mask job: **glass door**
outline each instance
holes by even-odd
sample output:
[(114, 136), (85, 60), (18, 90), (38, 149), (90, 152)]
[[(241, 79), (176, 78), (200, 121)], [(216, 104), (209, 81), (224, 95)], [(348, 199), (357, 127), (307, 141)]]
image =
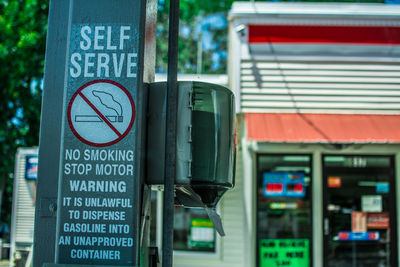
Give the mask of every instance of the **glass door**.
[(328, 155), (323, 157), (324, 187), (324, 252), (325, 266), (330, 267), (392, 267), (396, 266), (397, 243), (396, 214), (393, 157), (387, 156), (338, 156)]
[(311, 248), (312, 227), (311, 196), (312, 196), (311, 187), (312, 180), (311, 175), (311, 155), (258, 155), (257, 161), (257, 267), (312, 267), (311, 259), (312, 257)]

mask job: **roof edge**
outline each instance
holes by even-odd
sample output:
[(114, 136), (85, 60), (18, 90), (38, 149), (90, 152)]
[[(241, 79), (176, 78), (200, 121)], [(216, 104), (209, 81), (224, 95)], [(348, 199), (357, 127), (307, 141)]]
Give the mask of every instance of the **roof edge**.
[(395, 5), (368, 3), (280, 3), (258, 2), (234, 2), (229, 13), (229, 19), (232, 20), (239, 18), (253, 16), (275, 16), (273, 15), (282, 16), (288, 16), (299, 17), (304, 16), (308, 18), (311, 16), (320, 17), (318, 16), (364, 18), (387, 19), (400, 18), (400, 6)]

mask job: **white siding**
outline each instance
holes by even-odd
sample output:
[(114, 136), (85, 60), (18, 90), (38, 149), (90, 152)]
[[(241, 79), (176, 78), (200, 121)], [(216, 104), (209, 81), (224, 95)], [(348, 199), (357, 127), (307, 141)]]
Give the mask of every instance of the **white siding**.
[(295, 20), (300, 18), (302, 22), (312, 20), (316, 20), (320, 23), (330, 18), (346, 18), (338, 23), (340, 25), (348, 25), (350, 21), (354, 20), (373, 25), (389, 24), (390, 25), (398, 25), (399, 12), (400, 7), (393, 5), (386, 5), (378, 3), (370, 3), (366, 4), (354, 3), (315, 3), (293, 2), (289, 3), (277, 2), (276, 3), (266, 2), (237, 1), (233, 3), (230, 15), (230, 20), (243, 18), (248, 19), (261, 19), (265, 22), (266, 18), (279, 20), (279, 24), (290, 23), (287, 19)]
[(29, 154), (37, 154), (37, 150), (27, 149), (19, 149), (17, 153), (14, 177), (13, 208), (12, 221), (12, 232), (13, 240), (17, 245), (22, 243), (28, 245), (33, 242), (34, 217), (35, 211), (34, 195), (35, 187), (35, 182), (33, 179), (29, 181), (25, 179), (26, 156)]
[(322, 58), (314, 56), (304, 57), (264, 57), (249, 59), (242, 59), (240, 73), (241, 78), (240, 103), (242, 112), (286, 112), (323, 113), (360, 113), (383, 114), (400, 114), (400, 60), (393, 58), (372, 58), (364, 57), (360, 58), (332, 57), (326, 57)]

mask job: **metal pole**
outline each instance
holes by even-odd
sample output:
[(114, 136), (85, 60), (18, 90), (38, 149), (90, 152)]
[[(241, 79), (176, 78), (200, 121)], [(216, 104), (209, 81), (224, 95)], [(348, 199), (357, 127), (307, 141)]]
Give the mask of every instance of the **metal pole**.
[(164, 193), (163, 214), (163, 250), (162, 257), (163, 267), (172, 267), (173, 259), (173, 241), (174, 209), (174, 182), (176, 174), (176, 136), (177, 114), (177, 72), (178, 50), (179, 15), (179, 0), (170, 0), (169, 27), (168, 54), (167, 103), (166, 126), (165, 169)]
[(203, 51), (202, 46), (202, 33), (200, 32), (198, 36), (197, 47), (197, 74), (201, 74), (202, 72), (202, 55)]

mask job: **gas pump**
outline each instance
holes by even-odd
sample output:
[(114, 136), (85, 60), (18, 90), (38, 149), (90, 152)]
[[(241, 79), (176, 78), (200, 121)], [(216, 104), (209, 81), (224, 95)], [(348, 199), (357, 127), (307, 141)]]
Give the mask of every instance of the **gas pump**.
[[(165, 170), (173, 163), (173, 185), (175, 199), (165, 203), (206, 209), (218, 232), (224, 236), (221, 219), (214, 209), (224, 193), (234, 185), (234, 137), (235, 127), (234, 97), (231, 91), (221, 86), (196, 82), (177, 82), (177, 110), (167, 113), (167, 93), (166, 83), (154, 83), (157, 0), (52, 0), (50, 6), (49, 27), (47, 41), (41, 128), (40, 136), (38, 180), (35, 223), (33, 267), (53, 267), (95, 265), (148, 267), (156, 265), (157, 251), (149, 246), (150, 210), (150, 185), (169, 183)], [(173, 126), (175, 143), (172, 148), (177, 160), (171, 162), (166, 160), (166, 133), (173, 123), (166, 122), (169, 115), (176, 116), (178, 122)]]

